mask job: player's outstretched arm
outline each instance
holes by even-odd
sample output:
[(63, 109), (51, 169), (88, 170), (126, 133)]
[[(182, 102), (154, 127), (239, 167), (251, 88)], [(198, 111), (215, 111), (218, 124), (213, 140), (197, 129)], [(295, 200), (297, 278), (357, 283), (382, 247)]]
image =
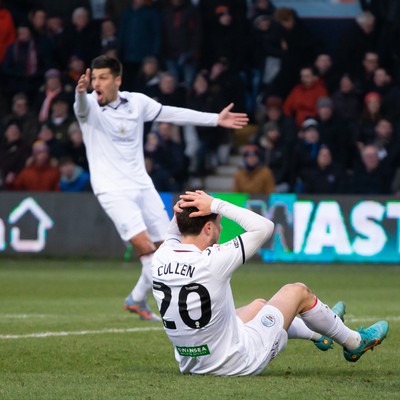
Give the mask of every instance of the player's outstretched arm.
[(231, 103), (220, 112), (218, 116), (218, 125), (222, 127), (236, 129), (240, 129), (247, 125), (249, 121), (247, 114), (243, 113), (236, 113), (230, 112), (234, 105), (235, 104)]

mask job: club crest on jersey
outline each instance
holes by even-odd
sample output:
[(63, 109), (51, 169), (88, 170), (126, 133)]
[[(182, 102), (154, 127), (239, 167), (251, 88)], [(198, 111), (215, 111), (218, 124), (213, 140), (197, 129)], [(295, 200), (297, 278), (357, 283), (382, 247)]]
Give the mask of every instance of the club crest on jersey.
[(262, 324), (267, 327), (272, 327), (275, 323), (275, 317), (273, 315), (267, 314), (268, 315), (264, 315), (261, 320)]

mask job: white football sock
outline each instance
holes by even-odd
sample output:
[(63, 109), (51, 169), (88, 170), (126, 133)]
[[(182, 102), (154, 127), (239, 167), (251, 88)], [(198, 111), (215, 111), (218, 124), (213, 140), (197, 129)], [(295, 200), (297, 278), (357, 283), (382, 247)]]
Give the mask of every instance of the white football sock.
[(289, 340), (290, 339), (300, 339), (313, 340), (317, 340), (321, 338), (321, 334), (320, 334), (309, 329), (301, 318), (295, 317), (292, 322), (287, 332)]
[(152, 264), (153, 252), (152, 254), (141, 256), (140, 259), (142, 266), (141, 276), (133, 289), (131, 293), (132, 297), (135, 301), (147, 301), (147, 294), (152, 288)]
[(310, 329), (330, 338), (344, 347), (350, 350), (356, 349), (359, 345), (361, 341), (361, 337), (359, 333), (348, 328), (332, 310), (318, 299), (314, 307), (300, 315), (304, 322)]

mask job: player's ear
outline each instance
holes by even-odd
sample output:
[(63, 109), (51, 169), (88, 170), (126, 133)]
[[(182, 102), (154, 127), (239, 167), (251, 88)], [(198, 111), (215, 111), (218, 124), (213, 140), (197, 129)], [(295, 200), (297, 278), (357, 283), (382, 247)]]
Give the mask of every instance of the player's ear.
[(120, 87), (122, 82), (122, 78), (120, 74), (119, 77), (118, 75), (115, 79), (115, 81), (118, 87)]
[(203, 228), (204, 231), (206, 235), (209, 235), (211, 232), (211, 222), (209, 221), (207, 222), (206, 222)]

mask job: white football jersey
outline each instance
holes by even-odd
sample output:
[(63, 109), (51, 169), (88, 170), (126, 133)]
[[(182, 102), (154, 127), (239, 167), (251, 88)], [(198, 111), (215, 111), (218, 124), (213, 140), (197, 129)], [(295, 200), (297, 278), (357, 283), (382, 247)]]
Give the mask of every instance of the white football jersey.
[(75, 113), (83, 133), (83, 138), (86, 149), (89, 164), (92, 188), (95, 194), (110, 192), (118, 192), (153, 187), (152, 181), (145, 169), (143, 146), (143, 124), (155, 120), (183, 125), (187, 124), (209, 126), (216, 126), (218, 121), (218, 114), (212, 113), (205, 113), (183, 108), (164, 106), (144, 94), (127, 92), (119, 92), (117, 100), (104, 106), (98, 104), (96, 91), (86, 95), (87, 107), (80, 116), (82, 103), (80, 95), (76, 94), (76, 100), (74, 104)]
[(83, 138), (89, 163), (92, 187), (95, 194), (107, 192), (153, 187), (153, 184), (145, 169), (143, 149), (143, 126), (144, 122), (153, 120), (161, 110), (162, 105), (142, 94), (125, 92), (119, 93), (119, 98), (116, 102), (103, 106), (98, 104), (96, 91), (87, 96), (89, 111), (86, 116), (82, 117), (76, 112), (77, 117), (83, 133)]
[(230, 285), (230, 279), (233, 273), (244, 261), (244, 250), (242, 241), (240, 236), (222, 245), (215, 245), (202, 251), (192, 244), (182, 244), (177, 241), (169, 240), (156, 251), (153, 260), (153, 292), (163, 319), (165, 330), (175, 348), (175, 356), (183, 373), (231, 375), (242, 374), (248, 370), (249, 374), (254, 366), (246, 365), (247, 355), (238, 325), (233, 298)]

